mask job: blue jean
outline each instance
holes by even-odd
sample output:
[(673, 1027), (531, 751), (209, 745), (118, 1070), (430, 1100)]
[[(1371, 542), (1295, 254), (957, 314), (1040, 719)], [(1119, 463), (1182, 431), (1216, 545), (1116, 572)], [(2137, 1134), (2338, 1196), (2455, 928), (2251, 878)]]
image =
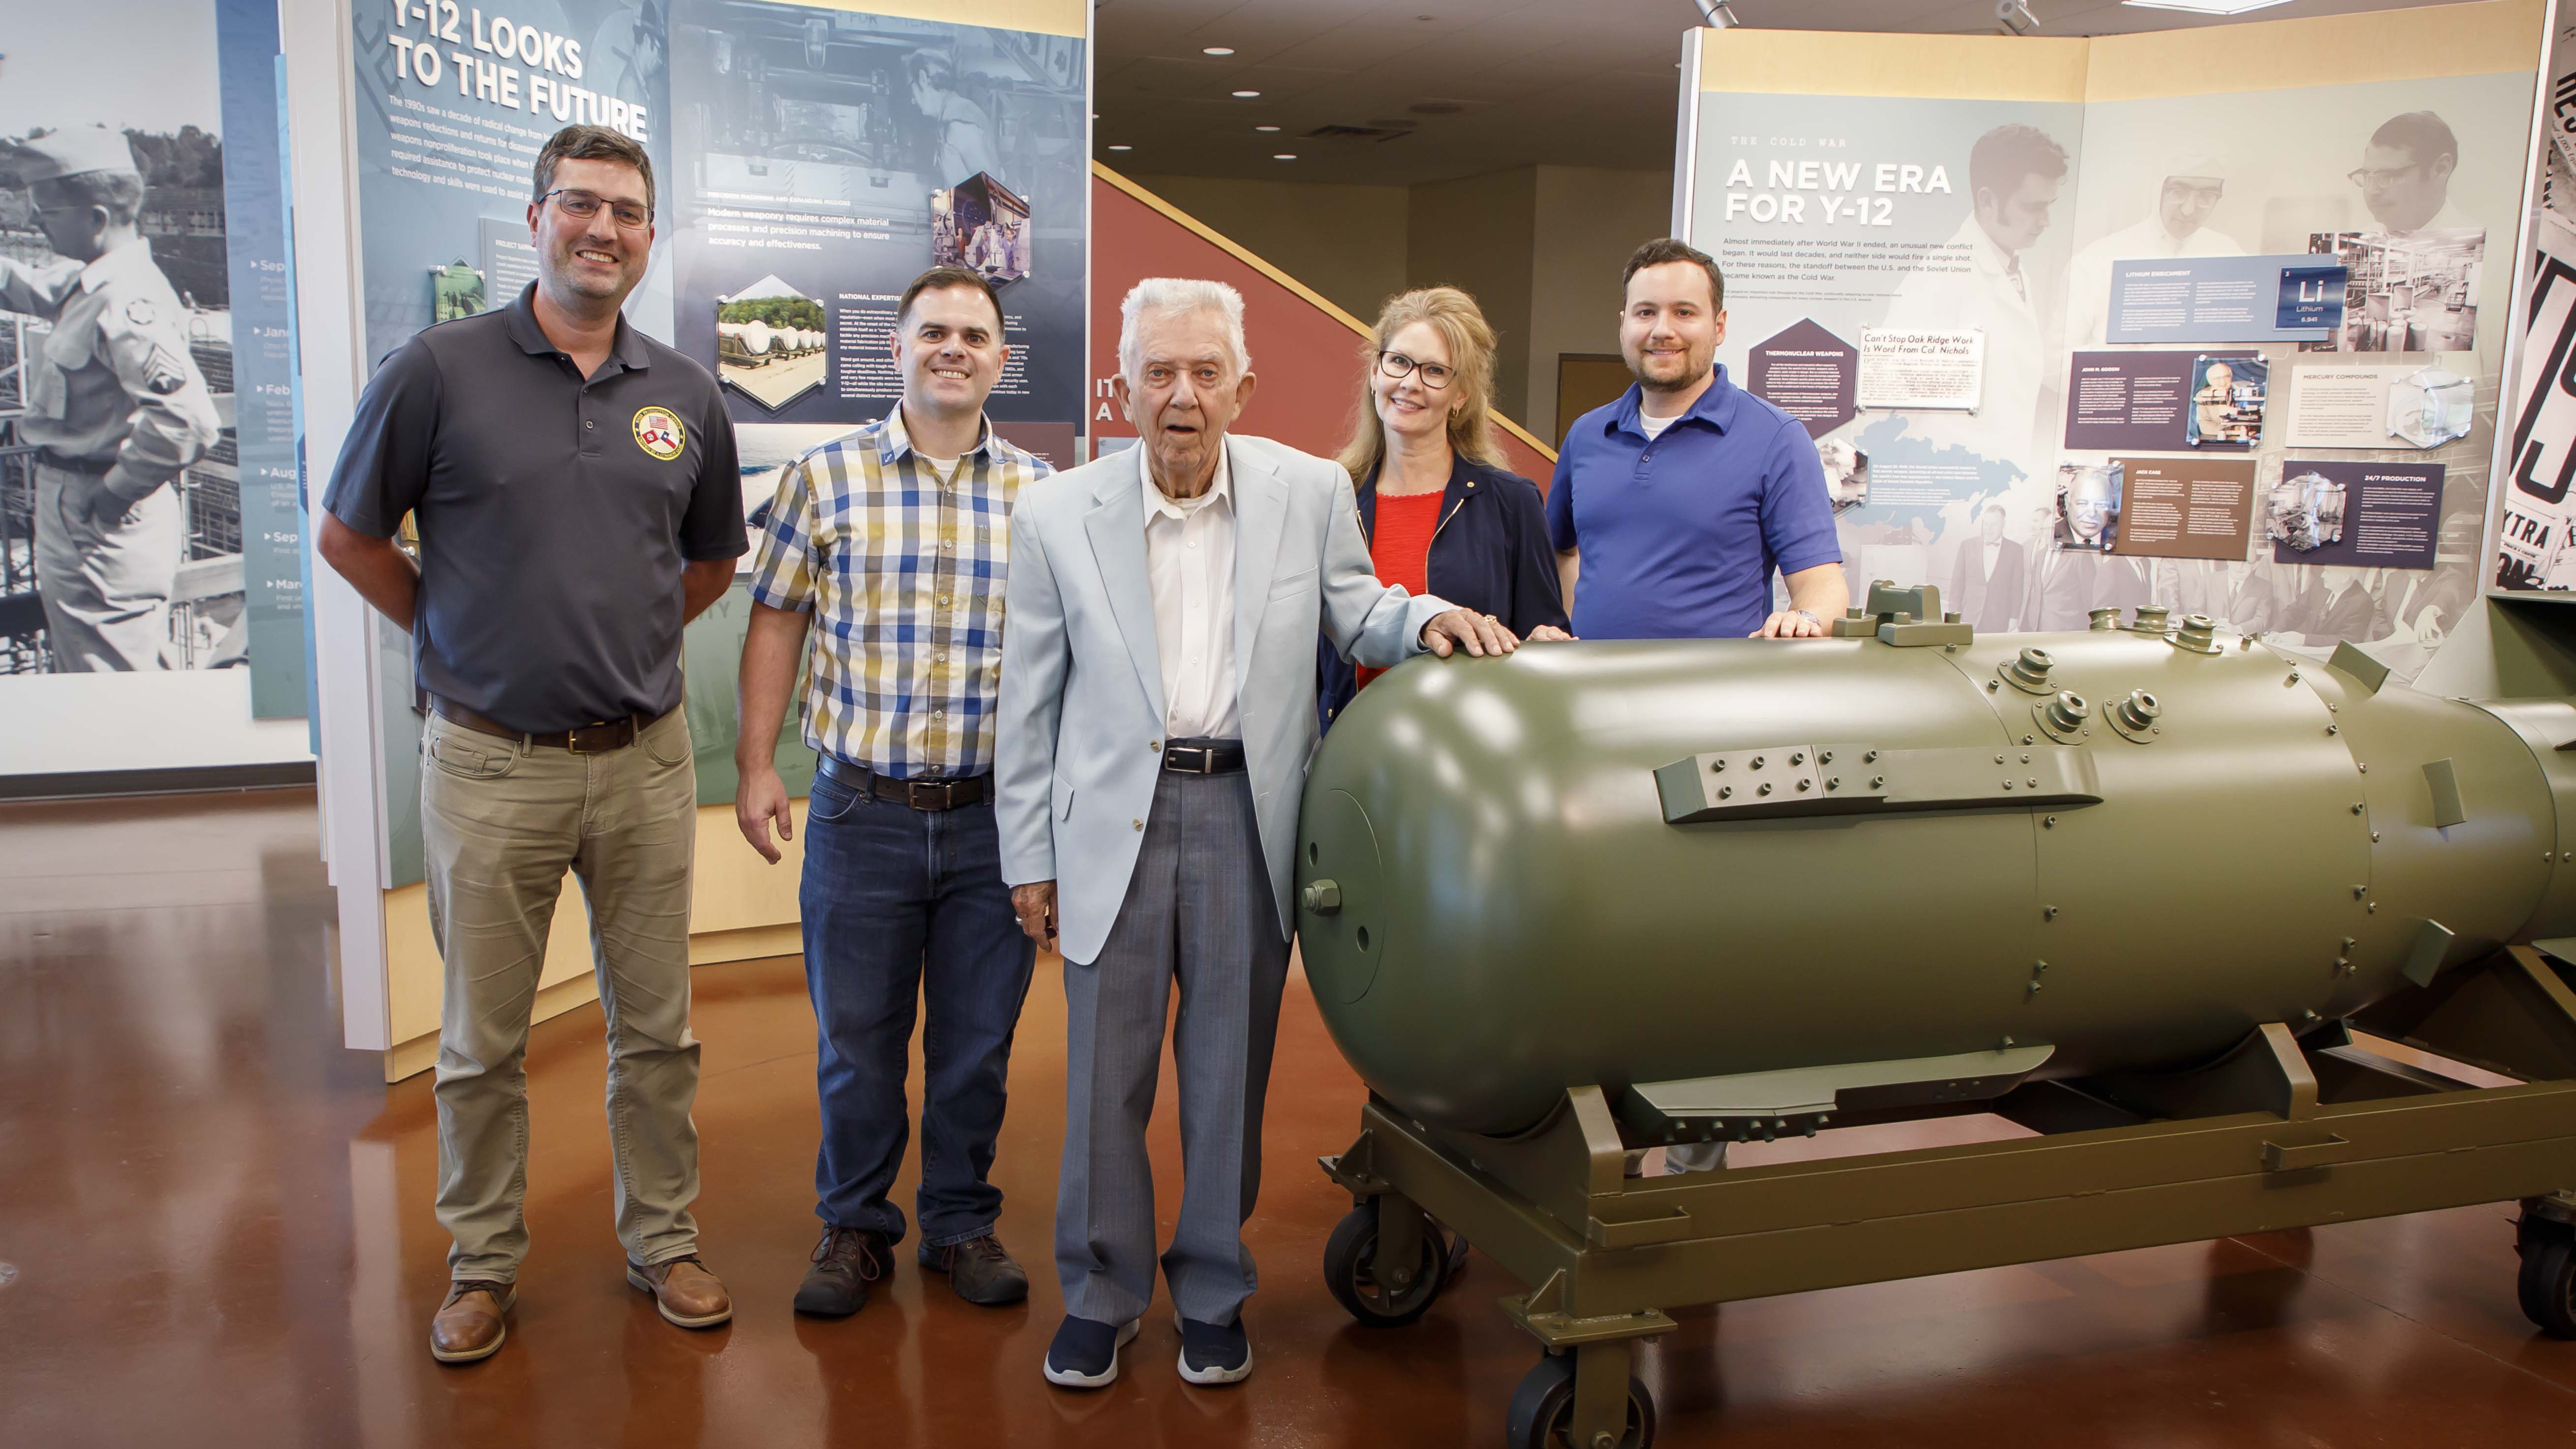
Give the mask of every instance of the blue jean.
[(812, 784), (800, 902), (809, 989), (818, 1024), (818, 1083), (823, 1131), (816, 1166), (817, 1214), (829, 1224), (903, 1238), (907, 1221), (888, 1197), (908, 1143), (908, 1050), (918, 1001), (926, 1007), (921, 1179), (916, 1206), (925, 1247), (943, 1247), (988, 1235), (999, 1212), (1001, 1193), (987, 1181), (1005, 1111), (1008, 1054), (1033, 971), (1034, 945), (1019, 928), (1000, 869), (994, 807), (987, 801), (936, 813), (861, 794), (844, 780), (824, 774)]

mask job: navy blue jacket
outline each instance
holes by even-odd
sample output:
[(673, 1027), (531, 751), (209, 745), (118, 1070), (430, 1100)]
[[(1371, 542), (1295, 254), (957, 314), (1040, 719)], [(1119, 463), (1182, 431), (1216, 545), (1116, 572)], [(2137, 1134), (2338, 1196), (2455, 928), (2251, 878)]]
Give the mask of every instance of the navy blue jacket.
[[(1550, 544), (1540, 489), (1528, 478), (1456, 456), (1427, 556), (1427, 590), (1456, 606), (1492, 615), (1522, 638), (1541, 625), (1568, 626), (1555, 555)], [(1341, 659), (1328, 639), (1318, 639), (1318, 714), (1325, 731), (1358, 691), (1355, 666)], [(1374, 542), (1376, 493), (1374, 471), (1358, 485), (1356, 497), (1364, 533)]]

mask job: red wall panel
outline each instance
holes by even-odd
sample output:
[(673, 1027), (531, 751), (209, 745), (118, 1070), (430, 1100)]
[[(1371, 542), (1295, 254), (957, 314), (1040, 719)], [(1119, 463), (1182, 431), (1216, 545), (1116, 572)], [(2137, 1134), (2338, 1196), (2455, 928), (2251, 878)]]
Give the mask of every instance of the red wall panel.
[[(1218, 280), (1236, 288), (1245, 300), (1247, 342), (1258, 381), (1257, 391), (1233, 430), (1274, 439), (1319, 456), (1333, 456), (1349, 435), (1362, 374), (1365, 331), (1344, 314), (1177, 211), (1142, 198), (1132, 186), (1096, 167), (1093, 181), (1091, 282), (1091, 435), (1096, 439), (1133, 439), (1136, 435), (1109, 392), (1109, 380), (1116, 375), (1120, 301), (1136, 282), (1152, 275)], [(1503, 430), (1507, 466), (1547, 487), (1554, 460), (1519, 432)]]

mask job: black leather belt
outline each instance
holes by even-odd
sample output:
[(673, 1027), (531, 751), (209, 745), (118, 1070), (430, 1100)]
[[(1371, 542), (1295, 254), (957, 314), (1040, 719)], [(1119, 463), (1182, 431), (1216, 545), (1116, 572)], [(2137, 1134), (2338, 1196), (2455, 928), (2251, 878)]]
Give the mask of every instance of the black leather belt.
[(539, 733), (518, 730), (444, 698), (431, 695), (431, 705), (440, 716), (466, 729), (528, 744), (535, 747), (564, 748), (575, 754), (604, 753), (632, 746), (643, 731), (671, 713), (650, 717), (636, 715), (614, 720), (596, 722), (569, 730)]
[(918, 779), (897, 779), (836, 756), (826, 754), (821, 757), (817, 771), (876, 798), (899, 802), (919, 811), (944, 811), (978, 803), (990, 797), (990, 774), (961, 777)]
[(115, 464), (114, 458), (100, 459), (74, 456), (62, 453), (50, 447), (41, 447), (36, 451), (39, 464), (57, 469), (93, 477), (102, 477), (111, 471)]
[(1168, 741), (1162, 752), (1162, 769), (1167, 772), (1207, 775), (1240, 772), (1246, 770), (1246, 754), (1240, 740), (1197, 739)]

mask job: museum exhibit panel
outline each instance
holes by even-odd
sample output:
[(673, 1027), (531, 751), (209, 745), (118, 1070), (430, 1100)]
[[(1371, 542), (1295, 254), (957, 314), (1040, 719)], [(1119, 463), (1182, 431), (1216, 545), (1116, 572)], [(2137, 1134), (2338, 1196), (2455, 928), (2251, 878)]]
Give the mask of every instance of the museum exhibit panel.
[[(989, 224), (1015, 357), (988, 409), (1007, 437), (1065, 466), (1073, 460), (1082, 409), (1089, 182), (1084, 173), (1087, 11), (1076, 3), (849, 7), (736, 3), (520, 8), (450, 35), (450, 13), (288, 2), (291, 120), (300, 121), (299, 191), (350, 197), (351, 225), (311, 211), (298, 214), (307, 459), (334, 457), (357, 393), (377, 360), (438, 315), (457, 256), (479, 277), (485, 307), (507, 306), (535, 276), (524, 220), (524, 174), (546, 134), (570, 119), (609, 125), (646, 146), (660, 180), (651, 268), (625, 310), (630, 324), (700, 360), (722, 381), (741, 456), (746, 509), (767, 504), (781, 466), (889, 407), (900, 387), (887, 348), (896, 296), (937, 254), (958, 196), (971, 197)], [(409, 638), (332, 580), (316, 584), (322, 786), (341, 901), (341, 973), (350, 1047), (381, 1052), (389, 1082), (427, 1069), (437, 1049), (439, 970), (424, 893), (418, 808), (423, 702), (412, 681)], [(700, 808), (690, 952), (694, 964), (795, 952), (799, 841), (775, 869), (740, 848), (734, 823), (734, 679), (751, 604), (742, 581), (686, 629), (684, 672)], [(585, 910), (567, 889), (564, 921), (551, 932), (537, 1011), (540, 1020), (594, 999)], [(780, 775), (801, 798), (815, 759), (792, 715), (778, 741)]]
[[(1144, 1374), (1086, 1402), (1044, 1389), (1018, 1319), (978, 1339), (909, 1298), (854, 1352), (745, 1287), (736, 1338), (692, 1335), (681, 1367), (632, 1323), (580, 1340), (563, 1323), (599, 1308), (547, 1282), (512, 1353), (621, 1353), (629, 1442), (743, 1433), (705, 1405), (742, 1393), (798, 1414), (781, 1441), (958, 1437), (928, 1398), (886, 1405), (842, 1352), (992, 1415), (985, 1437), (1190, 1441), (1260, 1427), (1358, 1444), (1411, 1432), (1345, 1385), (1420, 1376), (1426, 1401), (1519, 1449), (1717, 1442), (1760, 1412), (1717, 1369), (1743, 1304), (1816, 1293), (1816, 1327), (1760, 1330), (1773, 1360), (1876, 1309), (1821, 1293), (2474, 1208), (2491, 1257), (2452, 1264), (2439, 1307), (2509, 1321), (2516, 1373), (2576, 1392), (2576, 1022), (2576, 20), (2554, 0), (2488, 0), (2099, 35), (1801, 30), (1673, 0), (1663, 50), (1563, 84), (1673, 94), (1669, 229), (1724, 273), (1716, 364), (1817, 457), (1852, 603), (1817, 639), (1590, 639), (1400, 664), (1355, 696), (1311, 755), (1293, 844), (1292, 963), (1255, 1244), (1266, 1283), (1247, 1318), (1267, 1373), (1301, 1386), (1240, 1419)], [(311, 1251), (352, 1276), (287, 1344), (406, 1416), (609, 1419), (557, 1358), (526, 1380), (412, 1379), (431, 1205), (444, 990), (420, 815), (429, 714), (414, 641), (315, 558), (311, 514), (377, 367), (424, 329), (509, 308), (540, 275), (527, 221), (530, 163), (560, 125), (608, 126), (653, 162), (651, 263), (623, 321), (704, 365), (734, 435), (752, 531), (799, 459), (895, 406), (898, 297), (933, 264), (990, 284), (1011, 353), (985, 408), (998, 436), (1064, 470), (1141, 443), (1118, 397), (1121, 298), (1146, 277), (1214, 278), (1239, 291), (1261, 384), (1233, 429), (1329, 458), (1348, 438), (1377, 355), (1366, 309), (1205, 219), (1104, 131), (1102, 77), (1195, 107), (1417, 65), (1415, 120), (1256, 137), (1264, 162), (1356, 155), (1347, 184), (1220, 177), (1243, 212), (1402, 217), (1387, 266), (1517, 268), (1520, 331), (1545, 312), (1546, 259), (1470, 255), (1460, 233), (1539, 225), (1459, 203), (1474, 175), (1368, 180), (1423, 119), (1508, 107), (1434, 83), (1500, 17), (1362, 13), (1238, 72), (1230, 44), (1306, 18), (1065, 0), (524, 0), (507, 14), (444, 0), (110, 0), (8, 41), (0, 160), (0, 840), (29, 862), (130, 821), (202, 857), (188, 890), (249, 889), (318, 961), (194, 1058), (190, 1103), (301, 1081), (257, 1054), (285, 1022), (328, 1039), (327, 1109), (279, 1108), (243, 1173), (352, 1224)], [(807, 1155), (813, 1097), (721, 1093), (814, 1067), (798, 896), (816, 754), (798, 693), (774, 745), (797, 830), (766, 863), (736, 824), (737, 688), (754, 608), (752, 556), (681, 637), (695, 847), (687, 951), (700, 1012), (756, 1025), (706, 1047), (709, 1248), (741, 1285), (802, 1273)], [(1022, 1253), (1053, 1213), (1068, 1047), (1060, 954), (1041, 946), (1000, 1162)], [(131, 940), (107, 884), (76, 926), (2, 901), (20, 1051), (57, 1033), (66, 943)], [(201, 436), (137, 504), (74, 546), (62, 499), (125, 467), (123, 427), (202, 403)], [(103, 796), (303, 786), (327, 884), (297, 881), (310, 836), (240, 845), (229, 795), (175, 825)], [(1501, 329), (1525, 390), (1493, 405), (1500, 462), (1547, 491), (1574, 418), (1506, 417), (1576, 354)], [(591, 913), (568, 876), (530, 1015), (598, 1036)], [(140, 187), (125, 230), (77, 236), (47, 186), (69, 127)], [(626, 1165), (588, 1139), (540, 1165), (532, 1217), (594, 1208)], [(29, 1078), (0, 1099), (0, 1139), (40, 1114), (72, 1134), (101, 1082)], [(114, 43), (153, 94), (96, 101), (77, 56)], [(2193, 1347), (2230, 1320), (2214, 1291), (2136, 1333)], [(128, 1229), (77, 1171), (22, 1202)], [(0, 1220), (0, 1333), (42, 1266)], [(2425, 1235), (2343, 1271), (2413, 1274), (2449, 1240)], [(155, 989), (130, 1031), (204, 1009), (190, 989)], [(2451, 1332), (2414, 1282), (2379, 1299)], [(1178, 1156), (1155, 1138), (1169, 1218)], [(131, 596), (83, 603), (104, 568)], [(300, 1134), (330, 1160), (283, 1169)]]

